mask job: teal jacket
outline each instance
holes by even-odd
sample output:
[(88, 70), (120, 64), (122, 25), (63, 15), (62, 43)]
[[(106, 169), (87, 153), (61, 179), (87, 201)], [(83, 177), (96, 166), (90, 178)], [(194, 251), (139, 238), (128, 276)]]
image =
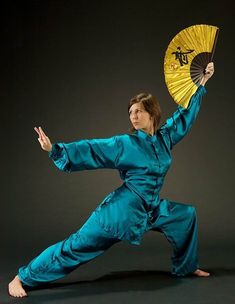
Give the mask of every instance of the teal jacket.
[(171, 150), (189, 131), (198, 114), (201, 105), (202, 97), (206, 92), (205, 86), (199, 86), (196, 92), (191, 98), (189, 105), (187, 109), (179, 106), (173, 114), (157, 131), (152, 137), (140, 129), (131, 134), (123, 134), (101, 139), (84, 139), (69, 143), (59, 143), (53, 144), (52, 149), (49, 155), (59, 169), (68, 172), (105, 168), (118, 169), (123, 182), (122, 186), (108, 195), (95, 211), (98, 216), (101, 225), (116, 237), (128, 240), (134, 244), (138, 244), (142, 236), (146, 229), (147, 222), (152, 219), (157, 210), (158, 215), (168, 215), (165, 202), (158, 197), (166, 175), (170, 167), (172, 159)]

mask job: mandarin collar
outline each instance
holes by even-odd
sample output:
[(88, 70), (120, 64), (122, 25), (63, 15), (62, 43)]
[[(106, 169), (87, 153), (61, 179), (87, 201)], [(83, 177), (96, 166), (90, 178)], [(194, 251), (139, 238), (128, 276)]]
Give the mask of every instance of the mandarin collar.
[(151, 135), (146, 133), (146, 132), (141, 129), (139, 129), (135, 131), (136, 135), (141, 138), (145, 139), (151, 142), (155, 142), (157, 141), (156, 134), (155, 132), (152, 137)]

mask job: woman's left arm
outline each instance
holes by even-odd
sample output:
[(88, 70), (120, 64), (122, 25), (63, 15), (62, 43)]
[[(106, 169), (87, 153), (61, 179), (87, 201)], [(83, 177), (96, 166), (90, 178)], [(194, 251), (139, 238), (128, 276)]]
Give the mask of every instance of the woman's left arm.
[(168, 134), (170, 140), (171, 148), (181, 140), (189, 131), (199, 112), (202, 100), (203, 95), (206, 93), (205, 84), (208, 80), (214, 73), (214, 66), (212, 62), (207, 65), (205, 73), (200, 85), (197, 90), (193, 95), (190, 100), (190, 102), (187, 108), (180, 107), (179, 105), (177, 109), (170, 118), (167, 119), (165, 124), (161, 128), (161, 130), (166, 130)]

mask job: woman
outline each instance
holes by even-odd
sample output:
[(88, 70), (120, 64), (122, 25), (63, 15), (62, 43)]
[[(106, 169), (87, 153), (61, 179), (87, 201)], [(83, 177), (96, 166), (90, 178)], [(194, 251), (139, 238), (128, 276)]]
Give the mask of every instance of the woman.
[(80, 140), (69, 144), (61, 143), (51, 144), (50, 140), (43, 131), (41, 127), (34, 129), (38, 134), (38, 139), (42, 149), (48, 152), (57, 167), (61, 170), (68, 172), (101, 168), (113, 168), (118, 169), (121, 177), (124, 181), (121, 187), (109, 194), (95, 210), (81, 228), (64, 240), (49, 247), (27, 265), (20, 268), (18, 274), (9, 284), (9, 294), (14, 297), (22, 297), (27, 296), (23, 286), (35, 286), (62, 278), (76, 268), (101, 254), (114, 244), (122, 240), (126, 240), (133, 244), (139, 245), (144, 233), (150, 230), (158, 231), (164, 234), (173, 247), (172, 264), (171, 274), (178, 276), (184, 276), (188, 274), (194, 274), (200, 277), (206, 277), (211, 274), (199, 269), (197, 250), (197, 221), (196, 212), (194, 206), (173, 202), (159, 198), (159, 193), (171, 162), (171, 149), (187, 134), (199, 111), (202, 98), (206, 91), (204, 87), (206, 82), (214, 74), (214, 67), (212, 61), (206, 68), (206, 72), (196, 92), (191, 98), (188, 108), (184, 110), (180, 105), (172, 117), (168, 119), (164, 125), (158, 129), (161, 113), (159, 105), (152, 95), (143, 93), (136, 96), (130, 101), (128, 109), (134, 132), (130, 134), (125, 134), (103, 139)]

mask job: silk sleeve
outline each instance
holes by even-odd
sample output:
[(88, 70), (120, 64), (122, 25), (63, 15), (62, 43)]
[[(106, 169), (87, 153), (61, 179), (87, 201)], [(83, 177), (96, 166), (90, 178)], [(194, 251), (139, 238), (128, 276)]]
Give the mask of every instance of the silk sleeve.
[(171, 148), (181, 140), (189, 131), (191, 127), (197, 116), (200, 109), (202, 100), (202, 96), (206, 93), (206, 90), (204, 86), (200, 85), (197, 90), (192, 96), (190, 100), (190, 102), (187, 108), (184, 108), (179, 105), (177, 109), (170, 118), (167, 119), (165, 123), (160, 129), (165, 132), (168, 136), (170, 143)]
[(67, 172), (86, 170), (98, 169), (103, 168), (117, 168), (120, 150), (120, 137), (114, 136), (115, 137), (100, 139), (86, 139), (80, 140), (70, 143), (57, 143), (52, 145), (52, 149), (49, 156), (53, 161), (56, 166), (61, 170)]

